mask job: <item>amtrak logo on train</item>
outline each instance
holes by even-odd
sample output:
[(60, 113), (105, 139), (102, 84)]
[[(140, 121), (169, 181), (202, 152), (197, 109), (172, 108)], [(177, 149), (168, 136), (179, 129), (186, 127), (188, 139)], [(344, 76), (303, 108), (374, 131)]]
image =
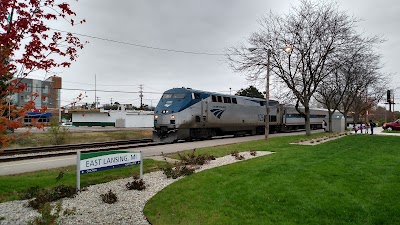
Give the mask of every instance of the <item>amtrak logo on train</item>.
[(167, 101), (166, 104), (163, 105), (166, 107), (168, 107), (172, 105), (172, 101)]
[(212, 109), (210, 110), (217, 118), (221, 119), (220, 118), (222, 114), (225, 110), (217, 109)]

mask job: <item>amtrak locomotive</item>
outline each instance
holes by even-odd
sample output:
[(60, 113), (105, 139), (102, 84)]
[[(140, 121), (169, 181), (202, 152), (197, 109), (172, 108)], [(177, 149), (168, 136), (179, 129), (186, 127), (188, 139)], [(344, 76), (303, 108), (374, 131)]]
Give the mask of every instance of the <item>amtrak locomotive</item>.
[[(252, 135), (264, 133), (266, 103), (265, 99), (254, 98), (248, 97), (222, 94), (196, 90), (189, 88), (174, 88), (164, 92), (161, 99), (155, 109), (154, 116), (154, 124), (153, 141), (174, 142), (179, 140), (208, 139), (214, 136), (228, 135), (229, 134), (238, 136), (248, 134)], [(279, 104), (279, 101), (269, 100), (270, 112), (269, 120), (271, 132), (276, 132), (296, 130), (305, 128), (304, 119), (295, 109), (294, 106)], [(318, 129), (322, 128), (322, 121), (329, 116), (326, 109), (311, 109), (310, 123), (312, 129)]]

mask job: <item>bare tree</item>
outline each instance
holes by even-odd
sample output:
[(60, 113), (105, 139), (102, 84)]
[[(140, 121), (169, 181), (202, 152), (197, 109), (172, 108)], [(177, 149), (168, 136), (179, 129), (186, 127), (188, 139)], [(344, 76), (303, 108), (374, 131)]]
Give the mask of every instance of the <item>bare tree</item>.
[(361, 101), (366, 109), (377, 103), (375, 102), (381, 98), (378, 96), (374, 96), (377, 98), (368, 98), (368, 102), (366, 98), (361, 98), (360, 94), (369, 92), (365, 89), (370, 85), (371, 89), (375, 90), (370, 83), (375, 83), (382, 79), (383, 75), (379, 73), (380, 65), (380, 55), (376, 54), (373, 47), (383, 41), (379, 37), (365, 38), (356, 36), (350, 40), (352, 40), (351, 45), (348, 45), (348, 49), (338, 59), (336, 69), (323, 80), (317, 89), (316, 93), (314, 96), (316, 100), (328, 109), (329, 121), (329, 130), (332, 131), (332, 114), (340, 108), (345, 116), (345, 124), (347, 124), (347, 113), (356, 100), (365, 100)]
[[(296, 110), (305, 118), (306, 130), (307, 135), (311, 135), (310, 124), (310, 102), (312, 97), (323, 80), (330, 74), (338, 68), (336, 64), (338, 57), (344, 53), (355, 34), (354, 26), (357, 21), (349, 16), (344, 12), (340, 12), (334, 2), (329, 3), (325, 2), (314, 2), (307, 0), (302, 0), (299, 7), (294, 7), (289, 14), (281, 16), (271, 13), (260, 21), (261, 30), (252, 34), (248, 41), (251, 46), (259, 50), (249, 52), (243, 43), (238, 47), (233, 47), (228, 50), (228, 58), (232, 67), (236, 71), (246, 73), (248, 79), (263, 79), (263, 72), (266, 71), (266, 58), (268, 51), (271, 51), (271, 68), (272, 74), (279, 77), (286, 85), (296, 98)], [(280, 49), (289, 46), (292, 50), (289, 52), (285, 52)]]
[(376, 54), (371, 48), (370, 51), (366, 51), (365, 54), (357, 54), (354, 58), (356, 59), (344, 65), (344, 72), (345, 82), (341, 86), (343, 89), (343, 95), (342, 100), (338, 109), (345, 117), (346, 125), (347, 123), (347, 117), (349, 112), (353, 112), (353, 121), (358, 122), (360, 114), (365, 114), (367, 110), (371, 109), (374, 106), (382, 99), (385, 93), (384, 89), (387, 77), (382, 74), (379, 71), (381, 67), (380, 62), (380, 55)]

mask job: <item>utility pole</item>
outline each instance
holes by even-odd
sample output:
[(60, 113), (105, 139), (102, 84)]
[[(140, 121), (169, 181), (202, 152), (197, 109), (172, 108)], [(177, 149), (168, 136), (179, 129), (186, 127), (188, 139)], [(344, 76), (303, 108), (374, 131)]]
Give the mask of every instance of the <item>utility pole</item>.
[(97, 97), (95, 104), (97, 110), (97, 104), (99, 103), (100, 97)]
[(96, 85), (97, 87), (96, 83), (97, 81), (96, 80), (97, 78), (95, 73), (95, 109), (97, 109), (97, 102), (96, 89)]
[(139, 90), (140, 96), (139, 94), (140, 100), (140, 110), (144, 109), (143, 108), (143, 101), (142, 103), (143, 97), (143, 85), (141, 85), (143, 84), (139, 85), (140, 92)]
[(113, 103), (113, 99), (111, 97), (111, 106)]

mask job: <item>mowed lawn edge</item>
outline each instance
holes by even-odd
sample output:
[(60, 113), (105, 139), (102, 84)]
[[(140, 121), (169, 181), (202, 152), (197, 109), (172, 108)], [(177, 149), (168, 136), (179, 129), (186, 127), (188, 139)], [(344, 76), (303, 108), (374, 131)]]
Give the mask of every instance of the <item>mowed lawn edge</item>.
[[(300, 137), (289, 137), (257, 141), (230, 146), (230, 148), (243, 151), (247, 149), (275, 151), (277, 153), (258, 158), (208, 170), (189, 176), (170, 185), (154, 196), (145, 206), (144, 213), (152, 224), (299, 224), (400, 224), (400, 188), (400, 149), (398, 145), (399, 137), (362, 135), (351, 135), (314, 146), (305, 146), (288, 144)], [(217, 146), (213, 151), (219, 151)]]

